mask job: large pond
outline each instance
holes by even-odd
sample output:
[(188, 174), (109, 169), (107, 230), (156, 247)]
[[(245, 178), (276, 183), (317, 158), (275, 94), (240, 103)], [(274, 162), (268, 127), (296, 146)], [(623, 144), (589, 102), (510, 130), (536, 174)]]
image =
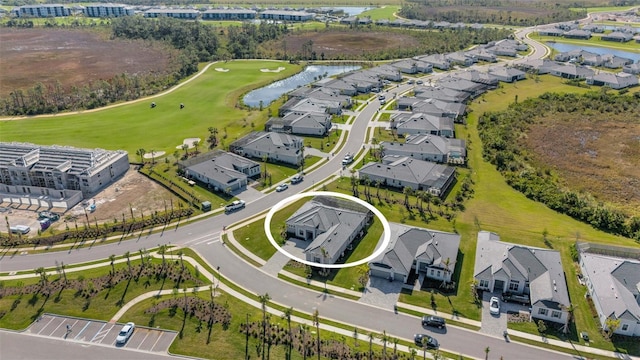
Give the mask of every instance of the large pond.
[(343, 11), (346, 15), (351, 16), (356, 16), (368, 10), (373, 9), (369, 7), (351, 7), (347, 6), (345, 7), (331, 7), (332, 9), (339, 10)]
[(640, 52), (634, 52), (595, 46), (585, 46), (581, 45), (571, 44), (556, 42), (546, 42), (546, 46), (547, 45), (551, 47), (560, 52), (566, 52), (574, 50), (583, 50), (602, 55), (607, 54), (612, 54), (618, 56), (627, 58), (632, 59), (636, 62), (640, 60)]
[(301, 86), (304, 86), (313, 82), (324, 76), (331, 76), (360, 69), (360, 66), (338, 65), (314, 65), (312, 66), (307, 66), (303, 71), (285, 79), (272, 83), (266, 86), (252, 91), (245, 95), (243, 99), (244, 104), (253, 107), (259, 107), (262, 100), (262, 106), (266, 106), (279, 98), (283, 95)]

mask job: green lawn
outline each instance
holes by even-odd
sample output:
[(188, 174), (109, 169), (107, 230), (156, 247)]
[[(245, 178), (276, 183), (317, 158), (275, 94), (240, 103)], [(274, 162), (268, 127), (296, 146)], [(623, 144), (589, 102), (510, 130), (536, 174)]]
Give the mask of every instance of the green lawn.
[[(225, 147), (235, 140), (252, 130), (261, 129), (267, 117), (267, 111), (247, 110), (236, 107), (239, 103), (241, 95), (252, 89), (289, 76), (301, 70), (302, 66), (285, 62), (263, 61), (241, 61), (213, 64), (204, 74), (171, 93), (158, 97), (116, 107), (72, 115), (47, 116), (18, 121), (0, 121), (0, 141), (27, 141), (39, 144), (55, 144), (91, 148), (122, 149), (128, 151), (131, 157), (135, 157), (136, 149), (143, 148), (147, 150), (164, 151), (171, 155), (185, 138), (197, 137), (202, 139), (202, 146), (208, 134), (208, 127), (219, 128), (220, 147)], [(284, 71), (277, 73), (260, 71), (261, 68), (278, 68), (279, 66), (286, 67)], [(226, 68), (228, 72), (215, 71), (215, 68)], [(151, 110), (150, 103), (155, 102), (158, 106)], [(180, 110), (179, 103), (184, 103), (185, 108)]]
[(357, 16), (360, 17), (369, 17), (373, 20), (386, 19), (392, 20), (396, 18), (393, 14), (400, 10), (401, 6), (384, 5), (386, 6), (379, 7), (374, 9), (368, 10)]

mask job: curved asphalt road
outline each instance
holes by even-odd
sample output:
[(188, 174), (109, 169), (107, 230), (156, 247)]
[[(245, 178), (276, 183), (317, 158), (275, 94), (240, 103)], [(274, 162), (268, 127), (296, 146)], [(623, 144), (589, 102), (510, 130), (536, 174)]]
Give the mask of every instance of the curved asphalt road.
[[(379, 332), (386, 330), (389, 335), (411, 340), (414, 333), (426, 332), (415, 317), (394, 313), (389, 309), (382, 309), (338, 297), (329, 296), (281, 281), (254, 268), (239, 258), (219, 242), (208, 245), (206, 239), (213, 240), (213, 235), (221, 231), (222, 227), (252, 216), (272, 207), (278, 202), (292, 194), (293, 190), (273, 192), (247, 205), (246, 209), (227, 215), (221, 215), (183, 226), (170, 226), (163, 233), (149, 234), (144, 233), (138, 239), (65, 251), (24, 256), (6, 254), (0, 260), (0, 272), (34, 269), (41, 266), (48, 267), (55, 266), (56, 261), (70, 264), (107, 258), (111, 254), (137, 253), (141, 248), (151, 248), (161, 244), (172, 244), (192, 246), (213, 266), (218, 266), (225, 277), (246, 289), (257, 294), (269, 293), (274, 302), (310, 313), (317, 308), (322, 317), (352, 324), (360, 329), (368, 329)], [(444, 350), (484, 359), (484, 349), (490, 346), (492, 358), (519, 359), (569, 359), (570, 355), (558, 353), (544, 349), (516, 343), (507, 343), (501, 338), (495, 338), (472, 331), (450, 326), (445, 333), (434, 332)], [(373, 118), (380, 105), (375, 99), (360, 112), (352, 126), (346, 145), (318, 170), (306, 175), (304, 184), (319, 183), (329, 175), (340, 170), (342, 157), (348, 152), (355, 155), (363, 146), (369, 120)], [(541, 58), (546, 54), (546, 48), (534, 45), (532, 40), (524, 40), (535, 48), (530, 57)], [(394, 90), (399, 93), (412, 87), (405, 84)]]

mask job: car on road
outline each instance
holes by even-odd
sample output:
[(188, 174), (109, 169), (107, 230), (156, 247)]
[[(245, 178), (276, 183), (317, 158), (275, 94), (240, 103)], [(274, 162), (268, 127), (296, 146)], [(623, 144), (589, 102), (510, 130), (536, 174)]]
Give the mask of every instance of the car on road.
[(414, 84), (415, 80), (411, 79), (408, 81), (408, 84)]
[(353, 161), (353, 155), (349, 154), (346, 154), (342, 161), (342, 165), (348, 165), (352, 163)]
[(299, 174), (295, 174), (291, 179), (291, 184), (295, 184), (299, 183), (303, 181), (303, 176)]
[(123, 327), (116, 338), (116, 344), (122, 344), (126, 343), (133, 333), (135, 328), (135, 324), (132, 322), (127, 322)]
[(246, 204), (245, 203), (243, 200), (237, 200), (226, 206), (225, 207), (225, 213), (229, 213), (244, 208)]
[(433, 349), (437, 349), (439, 348), (439, 344), (437, 340), (431, 336), (430, 336), (426, 334), (415, 334), (414, 337), (414, 341), (415, 345), (422, 347), (420, 348)]
[(282, 184), (281, 184), (276, 187), (276, 191), (279, 192), (280, 192), (284, 191), (288, 189), (288, 184), (284, 183)]
[(423, 83), (423, 81), (421, 80), (417, 80), (416, 83), (418, 85), (422, 85)]
[(445, 319), (441, 317), (430, 315), (424, 315), (422, 319), (422, 325), (423, 327), (427, 326), (436, 327), (441, 329), (445, 327)]
[(500, 313), (500, 302), (499, 298), (494, 296), (495, 297), (491, 297), (490, 301), (490, 305), (489, 309), (491, 314), (494, 315), (499, 315)]

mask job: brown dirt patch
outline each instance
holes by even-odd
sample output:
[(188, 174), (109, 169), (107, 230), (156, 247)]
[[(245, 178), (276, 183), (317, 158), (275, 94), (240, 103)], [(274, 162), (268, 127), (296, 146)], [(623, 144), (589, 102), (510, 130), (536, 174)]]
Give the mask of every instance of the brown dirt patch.
[(541, 123), (531, 126), (525, 141), (526, 146), (534, 155), (534, 160), (544, 168), (549, 167), (558, 172), (564, 184), (570, 188), (590, 193), (603, 202), (615, 203), (633, 214), (639, 214), (640, 202), (640, 123), (636, 121), (627, 121), (617, 118), (613, 115), (607, 119), (591, 118), (587, 116), (569, 116), (565, 118), (546, 119)]
[(32, 87), (37, 81), (48, 85), (58, 80), (66, 88), (75, 85), (81, 85), (101, 79), (110, 79), (115, 75), (123, 73), (134, 74), (163, 71), (168, 67), (172, 51), (163, 48), (159, 45), (153, 45), (149, 42), (122, 40), (110, 40), (101, 32), (76, 29), (60, 29), (42, 28), (24, 29), (0, 28), (0, 96), (7, 96), (12, 90)]
[[(319, 59), (321, 52), (332, 58), (338, 55), (360, 55), (364, 53), (375, 52), (383, 52), (385, 50), (420, 46), (419, 42), (413, 36), (402, 34), (389, 32), (341, 31), (329, 31), (325, 32), (311, 32), (287, 35), (285, 40), (288, 54), (302, 53), (303, 45), (310, 40), (313, 41), (313, 48)], [(280, 50), (282, 49), (282, 39), (269, 45)]]
[[(79, 227), (86, 222), (84, 209), (95, 202), (96, 210), (92, 213), (87, 212), (91, 222), (97, 221), (99, 223), (112, 222), (116, 219), (122, 222), (122, 213), (128, 221), (131, 217), (130, 205), (137, 219), (143, 215), (148, 216), (154, 211), (164, 211), (165, 204), (169, 209), (172, 198), (174, 207), (178, 207), (179, 199), (168, 191), (158, 184), (142, 175), (132, 168), (120, 179), (106, 188), (94, 197), (83, 201), (62, 215), (61, 219), (53, 224), (54, 229), (65, 230), (65, 217), (76, 218)], [(36, 211), (21, 210), (3, 207), (2, 216), (7, 216), (11, 225), (21, 224), (30, 226), (32, 230), (28, 236), (36, 236), (39, 225), (37, 221), (37, 215)], [(0, 231), (6, 232), (6, 223), (4, 220), (0, 225)], [(70, 229), (75, 226), (72, 219), (68, 224)]]

